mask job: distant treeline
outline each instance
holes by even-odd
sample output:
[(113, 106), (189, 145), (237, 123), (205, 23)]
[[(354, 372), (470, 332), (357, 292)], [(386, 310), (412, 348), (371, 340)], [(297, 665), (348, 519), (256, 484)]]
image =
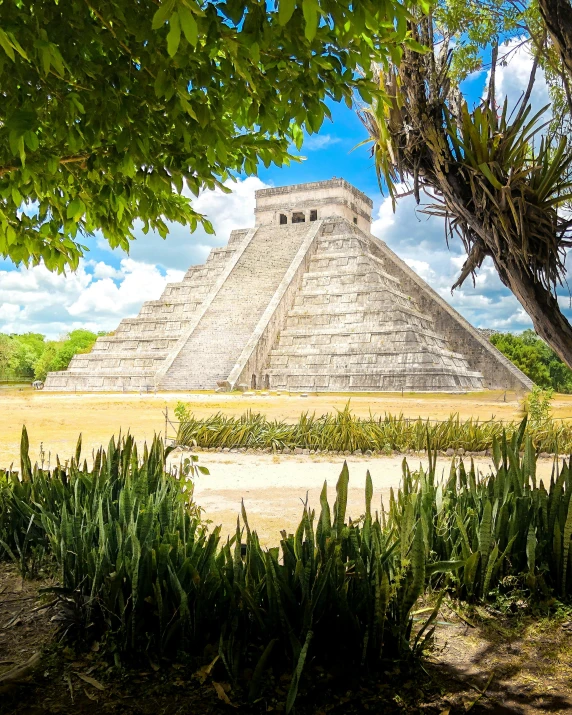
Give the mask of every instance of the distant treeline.
[(557, 392), (564, 393), (572, 393), (572, 372), (543, 340), (537, 336), (535, 332), (529, 329), (518, 335), (510, 333), (498, 333), (491, 336), (490, 341), (535, 383), (541, 388), (551, 388)]
[(1, 379), (44, 380), (49, 371), (65, 370), (75, 354), (89, 352), (99, 335), (106, 335), (102, 332), (97, 334), (87, 330), (78, 329), (70, 332), (57, 340), (47, 340), (45, 336), (37, 333), (13, 334), (0, 334), (0, 375)]

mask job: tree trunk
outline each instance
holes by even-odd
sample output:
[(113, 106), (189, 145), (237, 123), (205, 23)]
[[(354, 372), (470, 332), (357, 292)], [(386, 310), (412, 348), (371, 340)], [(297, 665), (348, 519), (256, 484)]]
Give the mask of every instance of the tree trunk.
[(553, 41), (568, 72), (572, 78), (572, 5), (570, 0), (539, 0), (539, 7), (540, 13)]
[(493, 255), (493, 261), (500, 277), (502, 282), (510, 289), (531, 319), (537, 334), (544, 339), (567, 365), (572, 369), (572, 327), (561, 311), (556, 297), (540, 283), (534, 281), (532, 275), (522, 275), (520, 268)]
[[(483, 248), (480, 252), (480, 261), (487, 255), (490, 255), (500, 278), (503, 284), (510, 289), (532, 321), (535, 331), (572, 370), (572, 326), (560, 309), (557, 297), (535, 279), (531, 271), (523, 273), (522, 266), (506, 257), (495, 244), (494, 238), (467, 206), (466, 201), (461, 198), (463, 188), (454, 172), (443, 173), (440, 181), (433, 181), (434, 185), (441, 191), (448, 209), (453, 216), (459, 217), (479, 238)], [(461, 285), (467, 275), (475, 269), (474, 265), (466, 273), (456, 285)], [(433, 165), (438, 165), (439, 157), (433, 156)]]

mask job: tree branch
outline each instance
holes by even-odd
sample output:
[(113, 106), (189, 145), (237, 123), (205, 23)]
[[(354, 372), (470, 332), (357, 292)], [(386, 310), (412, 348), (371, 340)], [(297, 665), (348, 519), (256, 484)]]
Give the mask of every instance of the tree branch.
[(538, 65), (539, 61), (539, 56), (537, 52), (534, 58), (533, 65), (531, 71), (527, 88), (524, 95), (521, 100), (520, 106), (515, 119), (515, 123), (519, 121), (525, 111), (531, 96), (535, 80)]
[(495, 90), (496, 68), (498, 56), (498, 43), (499, 42), (495, 41), (492, 49), (491, 66), (491, 72), (488, 89), (487, 96), (487, 105), (494, 109), (495, 103)]
[[(134, 61), (133, 54), (129, 47), (117, 37), (112, 25), (104, 19), (102, 15), (90, 4), (89, 0), (85, 0), (86, 5), (112, 35), (115, 40), (117, 41), (120, 46), (126, 53), (132, 61)], [(156, 78), (147, 67), (143, 66), (142, 68), (154, 81)]]
[[(75, 156), (65, 157), (59, 160), (59, 164), (64, 165), (75, 163), (80, 163), (86, 161), (92, 154), (83, 154)], [(11, 165), (7, 165), (9, 166), (0, 167), (0, 178), (8, 174), (21, 169), (23, 166)]]

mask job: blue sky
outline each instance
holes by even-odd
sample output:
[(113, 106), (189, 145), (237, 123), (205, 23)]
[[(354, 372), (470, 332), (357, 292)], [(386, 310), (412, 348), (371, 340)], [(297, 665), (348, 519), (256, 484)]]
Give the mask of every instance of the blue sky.
[[(485, 263), (473, 288), (470, 280), (452, 295), (450, 289), (463, 262), (463, 250), (458, 241), (446, 246), (443, 221), (420, 214), (412, 196), (401, 199), (394, 215), (389, 200), (381, 194), (367, 146), (354, 149), (367, 135), (355, 113), (343, 105), (332, 105), (333, 122), (326, 121), (318, 134), (307, 138), (302, 150), (305, 160), (285, 168), (262, 168), (258, 177), (240, 177), (231, 195), (207, 191), (195, 201), (197, 209), (207, 214), (215, 226), (216, 236), (208, 236), (202, 231), (191, 234), (181, 226), (172, 226), (166, 242), (157, 235), (144, 236), (140, 230), (128, 256), (123, 252), (110, 250), (106, 243), (95, 238), (89, 242), (90, 250), (76, 272), (61, 276), (51, 274), (42, 266), (29, 269), (15, 266), (8, 261), (0, 261), (0, 332), (43, 332), (53, 339), (79, 326), (97, 330), (113, 330), (122, 318), (136, 315), (143, 301), (158, 298), (167, 282), (179, 280), (189, 265), (204, 262), (211, 247), (226, 244), (230, 230), (253, 225), (254, 191), (265, 186), (277, 186), (343, 177), (374, 200), (372, 232), (381, 238), (475, 326), (517, 331), (530, 327), (530, 321), (515, 299), (501, 284), (491, 264)], [(515, 52), (507, 68), (500, 68), (497, 77), (497, 98), (502, 101), (507, 93), (510, 102), (516, 101), (527, 82), (531, 60), (525, 49)], [(486, 84), (486, 71), (469, 78), (464, 87), (469, 103), (477, 102)], [(533, 93), (533, 105), (539, 108), (548, 102), (546, 86), (541, 76)], [(568, 298), (562, 298), (563, 307), (568, 306)]]

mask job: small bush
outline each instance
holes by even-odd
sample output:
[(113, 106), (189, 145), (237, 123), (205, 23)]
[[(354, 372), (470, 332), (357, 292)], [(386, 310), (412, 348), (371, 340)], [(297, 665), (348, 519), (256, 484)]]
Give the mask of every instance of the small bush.
[(528, 417), (528, 423), (533, 430), (537, 430), (548, 427), (550, 423), (551, 402), (553, 398), (554, 392), (551, 388), (545, 390), (535, 385), (524, 399), (522, 405), (523, 414)]

